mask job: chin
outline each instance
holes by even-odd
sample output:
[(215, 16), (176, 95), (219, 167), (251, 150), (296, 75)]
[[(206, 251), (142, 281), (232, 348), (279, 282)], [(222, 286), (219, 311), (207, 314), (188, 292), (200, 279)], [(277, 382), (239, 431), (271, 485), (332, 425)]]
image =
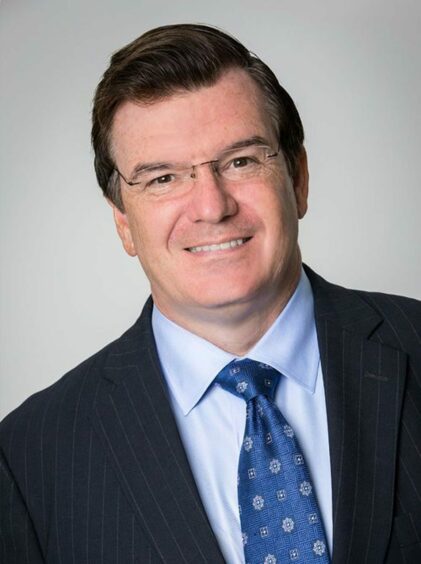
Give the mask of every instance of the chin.
[(267, 294), (263, 288), (254, 286), (224, 287), (224, 282), (221, 282), (220, 284), (211, 288), (200, 288), (195, 296), (190, 302), (204, 308), (218, 309), (239, 306), (251, 302), (255, 303), (258, 298), (259, 294)]

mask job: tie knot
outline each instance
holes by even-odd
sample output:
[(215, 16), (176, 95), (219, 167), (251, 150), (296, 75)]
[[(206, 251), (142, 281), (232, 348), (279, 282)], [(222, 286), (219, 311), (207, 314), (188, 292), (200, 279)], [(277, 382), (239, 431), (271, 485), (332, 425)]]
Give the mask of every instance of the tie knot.
[(259, 395), (265, 395), (272, 399), (281, 374), (275, 369), (268, 365), (247, 358), (239, 361), (234, 360), (227, 365), (220, 371), (215, 380), (218, 383), (226, 390), (243, 399), (247, 402), (251, 399)]

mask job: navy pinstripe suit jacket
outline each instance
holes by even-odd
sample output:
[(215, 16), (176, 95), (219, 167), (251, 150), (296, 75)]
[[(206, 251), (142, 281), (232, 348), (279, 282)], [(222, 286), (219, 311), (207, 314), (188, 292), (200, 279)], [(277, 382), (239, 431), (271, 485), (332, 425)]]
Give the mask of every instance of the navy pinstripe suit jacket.
[[(151, 329), (151, 304), (149, 300), (138, 322), (118, 339), (45, 390), (33, 396), (4, 420), (0, 427), (1, 471), (0, 555), (4, 564), (41, 563), (75, 564), (90, 563), (220, 563), (224, 562), (203, 508), (185, 454), (166, 395)], [(411, 299), (353, 291), (331, 285), (307, 269), (314, 293), (317, 328), (326, 393), (333, 490), (334, 564), (420, 564), (421, 556), (421, 304)]]

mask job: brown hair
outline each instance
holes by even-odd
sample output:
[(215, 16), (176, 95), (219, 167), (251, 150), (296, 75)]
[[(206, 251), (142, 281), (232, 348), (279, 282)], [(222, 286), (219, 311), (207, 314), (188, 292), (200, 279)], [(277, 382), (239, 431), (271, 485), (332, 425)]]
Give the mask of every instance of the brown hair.
[(279, 141), (291, 175), (295, 176), (296, 169), (304, 138), (303, 128), (298, 112), (292, 99), (266, 64), (234, 38), (216, 28), (195, 24), (181, 24), (159, 27), (147, 32), (115, 53), (96, 90), (93, 106), (92, 144), (95, 154), (94, 164), (98, 182), (105, 196), (123, 211), (119, 177), (116, 173), (111, 149), (110, 136), (115, 113), (122, 103), (129, 100), (145, 103), (151, 103), (170, 96), (179, 90), (192, 90), (214, 84), (225, 71), (234, 68), (244, 69), (259, 87), (264, 97), (267, 110), (275, 125)]

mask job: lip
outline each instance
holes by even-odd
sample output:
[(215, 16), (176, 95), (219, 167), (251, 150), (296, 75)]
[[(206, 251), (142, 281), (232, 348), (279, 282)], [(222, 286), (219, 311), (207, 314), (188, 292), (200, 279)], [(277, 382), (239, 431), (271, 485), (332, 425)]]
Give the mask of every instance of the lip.
[(212, 241), (187, 247), (183, 249), (193, 255), (211, 255), (215, 253), (227, 252), (239, 249), (248, 243), (252, 237), (248, 236), (249, 237), (238, 237), (226, 238), (218, 242)]

